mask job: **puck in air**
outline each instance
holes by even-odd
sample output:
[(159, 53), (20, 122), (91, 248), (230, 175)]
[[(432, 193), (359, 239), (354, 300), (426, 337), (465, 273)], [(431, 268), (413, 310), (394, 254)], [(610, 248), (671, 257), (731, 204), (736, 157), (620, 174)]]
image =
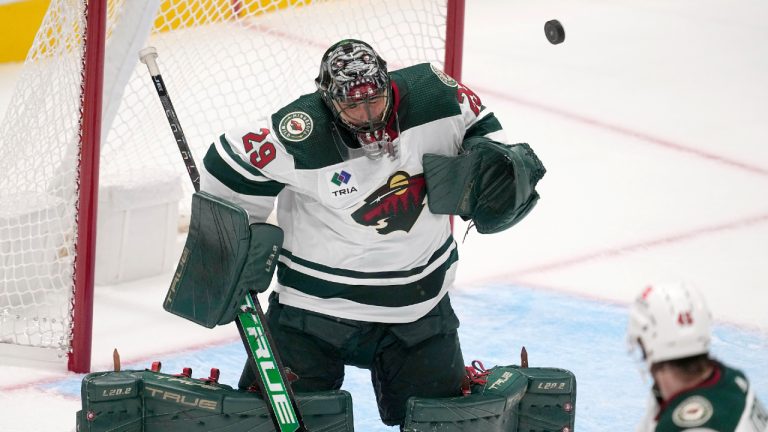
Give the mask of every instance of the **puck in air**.
[(557, 20), (551, 20), (546, 22), (544, 28), (545, 34), (549, 42), (553, 44), (559, 44), (563, 42), (565, 38), (565, 31), (561, 23)]

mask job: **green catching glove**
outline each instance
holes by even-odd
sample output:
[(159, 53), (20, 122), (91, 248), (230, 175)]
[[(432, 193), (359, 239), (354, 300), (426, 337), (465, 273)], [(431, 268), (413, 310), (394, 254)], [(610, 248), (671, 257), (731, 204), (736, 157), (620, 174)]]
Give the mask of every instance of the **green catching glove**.
[(463, 152), (457, 156), (447, 156), (432, 154), (424, 155), (423, 161), (429, 208), (434, 214), (449, 214), (461, 216), (465, 220), (472, 220), (478, 232), (484, 234), (500, 232), (512, 226), (521, 220), (533, 209), (539, 197), (535, 187), (546, 171), (543, 165), (528, 144), (508, 145), (496, 142), (484, 137), (472, 137), (463, 142)]

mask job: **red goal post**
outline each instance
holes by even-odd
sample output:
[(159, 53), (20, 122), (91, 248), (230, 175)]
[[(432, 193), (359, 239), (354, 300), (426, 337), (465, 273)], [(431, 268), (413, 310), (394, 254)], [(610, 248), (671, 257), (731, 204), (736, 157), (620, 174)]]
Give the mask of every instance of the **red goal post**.
[[(319, 58), (330, 43), (349, 37), (369, 41), (394, 69), (421, 62), (431, 62), (460, 80), (465, 0), (51, 0), (0, 126), (0, 282), (0, 355), (46, 360), (67, 365), (72, 372), (90, 371), (96, 239), (98, 191), (106, 187), (135, 188), (172, 178), (192, 193), (166, 120), (143, 65), (139, 64), (138, 51), (149, 44), (158, 48), (162, 70), (195, 157), (200, 161), (208, 144), (224, 130), (235, 125), (259, 120), (303, 93), (313, 92)], [(180, 213), (188, 215), (188, 198), (180, 204)]]

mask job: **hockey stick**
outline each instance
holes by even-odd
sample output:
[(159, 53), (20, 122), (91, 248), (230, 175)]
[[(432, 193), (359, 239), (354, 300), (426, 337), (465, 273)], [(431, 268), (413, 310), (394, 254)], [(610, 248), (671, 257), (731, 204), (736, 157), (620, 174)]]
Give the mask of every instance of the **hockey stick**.
[[(259, 386), (276, 429), (280, 432), (304, 432), (308, 431), (300, 414), (296, 400), (278, 354), (272, 349), (273, 339), (265, 324), (265, 317), (258, 300), (254, 294), (249, 292), (243, 302), (241, 308), (235, 320), (249, 358), (256, 366)], [(157, 50), (153, 47), (147, 47), (139, 52), (140, 60), (146, 64), (163, 107), (191, 180), (196, 191), (200, 190), (199, 174), (189, 147), (156, 62)]]

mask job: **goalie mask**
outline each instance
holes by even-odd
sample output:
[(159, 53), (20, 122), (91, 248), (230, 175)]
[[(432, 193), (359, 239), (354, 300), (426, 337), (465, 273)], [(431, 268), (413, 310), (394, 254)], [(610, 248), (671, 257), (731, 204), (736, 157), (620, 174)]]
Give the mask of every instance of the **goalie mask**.
[(692, 286), (679, 283), (648, 286), (637, 298), (630, 309), (627, 335), (631, 350), (639, 349), (648, 367), (659, 362), (689, 357), (708, 353), (710, 348), (712, 317), (702, 295)]
[(325, 103), (346, 128), (354, 133), (366, 156), (372, 159), (379, 159), (385, 154), (394, 159), (397, 155), (397, 150), (390, 136), (386, 131), (386, 126), (392, 112), (392, 95), (386, 63), (367, 43), (352, 39), (345, 39), (331, 46), (323, 55), (318, 76), (315, 81)]

